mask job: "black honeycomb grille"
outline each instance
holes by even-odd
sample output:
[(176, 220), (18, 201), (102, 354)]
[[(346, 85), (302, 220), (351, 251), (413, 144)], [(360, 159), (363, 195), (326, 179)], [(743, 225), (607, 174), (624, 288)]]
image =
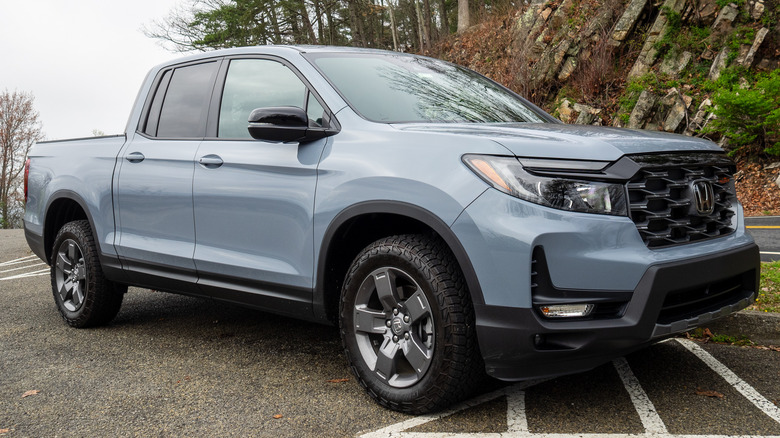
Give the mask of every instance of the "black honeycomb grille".
[[(729, 234), (735, 231), (731, 218), (735, 215), (736, 197), (733, 180), (735, 169), (732, 161), (720, 154), (702, 154), (696, 155), (637, 156), (631, 159), (642, 167), (627, 185), (630, 205), (630, 215), (645, 243), (650, 249), (704, 240)], [(695, 182), (706, 181), (712, 185), (715, 204), (712, 214), (702, 214), (698, 212), (695, 200), (693, 187)]]

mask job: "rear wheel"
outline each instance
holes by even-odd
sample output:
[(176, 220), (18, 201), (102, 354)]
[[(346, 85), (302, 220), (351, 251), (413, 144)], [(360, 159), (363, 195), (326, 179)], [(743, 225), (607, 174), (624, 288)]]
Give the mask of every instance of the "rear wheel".
[(442, 408), (468, 395), (484, 373), (477, 346), (472, 304), (461, 273), (449, 250), (440, 239), (422, 235), (401, 235), (378, 240), (363, 250), (354, 261), (347, 276), (342, 293), (340, 320), (342, 339), (349, 362), (359, 381), (380, 404), (393, 409), (410, 413), (423, 413)]
[(71, 326), (81, 328), (106, 324), (115, 317), (119, 310), (127, 287), (118, 285), (105, 278), (98, 258), (98, 253), (89, 223), (86, 219), (67, 223), (60, 230), (55, 240), (52, 253), (51, 276), (52, 291), (59, 311), (65, 321)]

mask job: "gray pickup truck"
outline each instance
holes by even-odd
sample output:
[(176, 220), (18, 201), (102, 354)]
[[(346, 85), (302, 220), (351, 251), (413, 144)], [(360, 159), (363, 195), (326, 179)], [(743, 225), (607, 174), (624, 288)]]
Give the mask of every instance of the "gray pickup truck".
[(712, 142), (672, 134), (563, 124), (503, 87), (467, 69), (433, 59), (390, 52), (327, 47), (254, 47), (207, 52), (154, 67), (145, 80), (122, 136), (37, 143), (30, 153), (27, 171), (25, 229), (30, 248), (51, 266), (52, 293), (63, 319), (74, 328), (106, 324), (117, 314), (129, 285), (229, 301), (296, 318), (339, 325), (346, 356), (359, 382), (381, 405), (415, 414), (439, 409), (467, 396), (486, 374), (507, 381), (579, 372), (747, 306), (755, 299), (760, 265), (757, 247), (745, 229), (734, 185), (735, 164)]

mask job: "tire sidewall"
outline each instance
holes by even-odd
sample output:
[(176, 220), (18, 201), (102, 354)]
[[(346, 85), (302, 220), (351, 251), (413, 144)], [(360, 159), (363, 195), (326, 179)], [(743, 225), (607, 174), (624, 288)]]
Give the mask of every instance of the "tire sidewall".
[[(65, 225), (58, 234), (54, 243), (52, 252), (51, 279), (52, 289), (57, 307), (63, 318), (72, 326), (81, 326), (87, 321), (92, 306), (94, 290), (94, 277), (95, 273), (90, 269), (94, 262), (94, 252), (90, 246), (90, 244), (83, 231), (79, 222), (72, 222)], [(75, 242), (84, 260), (86, 275), (83, 301), (81, 305), (77, 310), (73, 311), (68, 310), (64, 305), (58, 290), (58, 286), (56, 281), (57, 259), (60, 248), (67, 240), (71, 240)]]
[[(380, 402), (394, 409), (400, 408), (384, 401), (389, 399), (396, 400), (401, 404), (414, 402), (429, 389), (440, 372), (445, 356), (445, 336), (442, 309), (433, 291), (432, 275), (426, 261), (412, 250), (392, 246), (388, 247), (383, 245), (379, 248), (368, 248), (354, 261), (359, 264), (356, 270), (350, 272), (344, 286), (340, 312), (340, 323), (343, 343), (351, 366), (362, 386), (375, 395)], [(364, 280), (375, 270), (384, 267), (392, 267), (403, 271), (419, 285), (429, 303), (434, 326), (434, 348), (431, 363), (424, 376), (412, 386), (404, 388), (397, 388), (389, 385), (367, 366), (359, 351), (354, 328), (354, 311), (357, 292)], [(377, 254), (370, 254), (377, 249), (385, 251)]]

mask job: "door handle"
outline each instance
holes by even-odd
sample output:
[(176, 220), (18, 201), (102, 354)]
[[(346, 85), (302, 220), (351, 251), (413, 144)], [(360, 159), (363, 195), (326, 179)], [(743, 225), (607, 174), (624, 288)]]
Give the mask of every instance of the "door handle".
[(130, 153), (125, 157), (129, 162), (134, 163), (142, 162), (145, 158), (145, 157), (142, 153), (138, 152), (134, 152)]
[(204, 156), (199, 159), (199, 164), (207, 168), (212, 169), (220, 167), (224, 163), (222, 159), (218, 155), (211, 154)]

